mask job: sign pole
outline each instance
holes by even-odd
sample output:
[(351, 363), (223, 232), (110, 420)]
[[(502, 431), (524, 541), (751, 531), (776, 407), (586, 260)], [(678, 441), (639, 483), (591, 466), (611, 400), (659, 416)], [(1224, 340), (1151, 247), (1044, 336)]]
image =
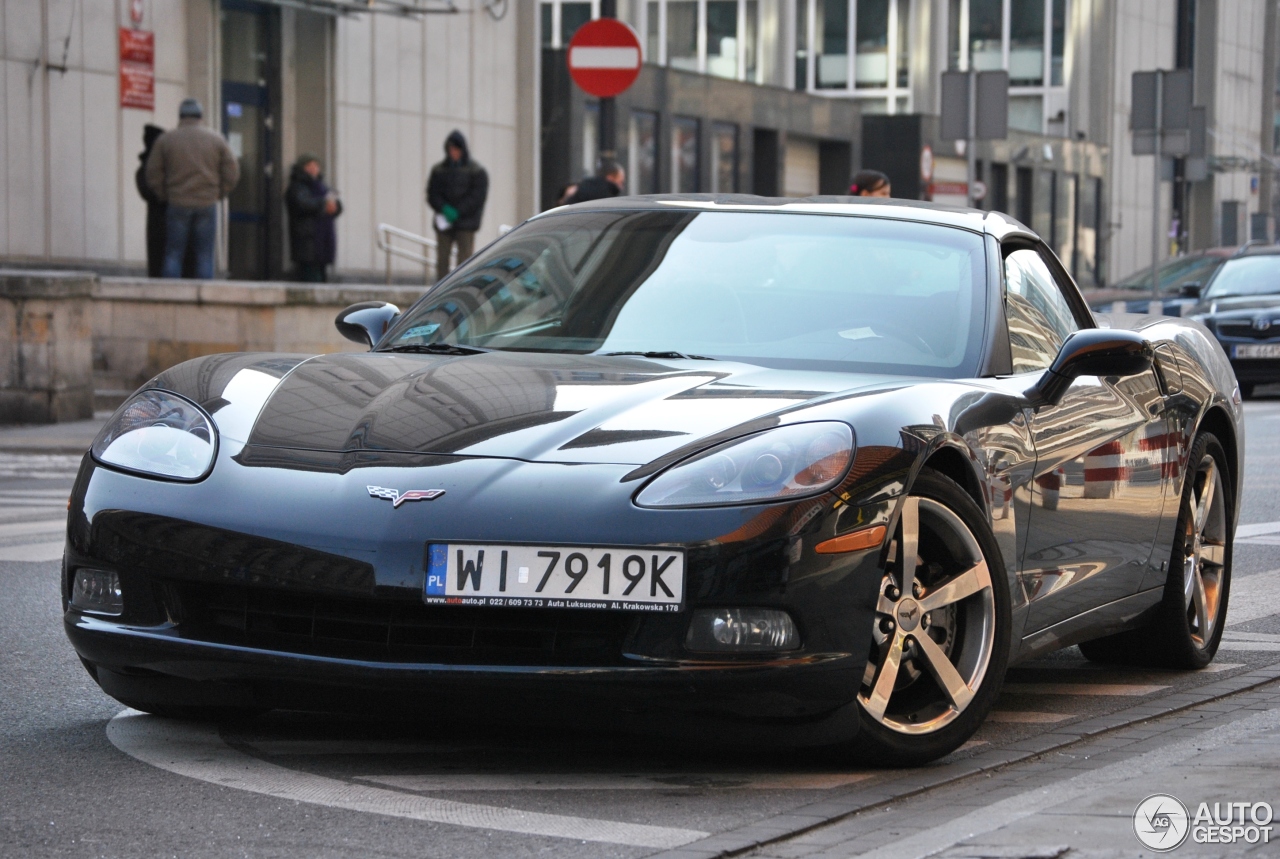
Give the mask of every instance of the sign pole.
[(1163, 312), (1159, 289), (1159, 252), (1162, 235), (1159, 210), (1160, 206), (1162, 165), (1162, 143), (1163, 131), (1162, 100), (1163, 70), (1157, 70), (1155, 74), (1155, 112), (1154, 145), (1155, 152), (1153, 178), (1153, 212), (1152, 219), (1153, 239), (1151, 273), (1152, 285), (1151, 305), (1148, 312), (1159, 314)]
[[(611, 96), (599, 99), (598, 146), (600, 160), (616, 158), (616, 107), (615, 98)], [(600, 18), (616, 18), (617, 6), (616, 0), (600, 0)]]

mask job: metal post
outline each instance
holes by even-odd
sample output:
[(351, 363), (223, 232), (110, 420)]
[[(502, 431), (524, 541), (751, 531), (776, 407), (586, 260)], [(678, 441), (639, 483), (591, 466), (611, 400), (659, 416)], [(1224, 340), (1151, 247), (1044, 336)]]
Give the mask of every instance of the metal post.
[[(615, 97), (600, 98), (599, 105), (598, 143), (599, 159), (616, 159), (617, 142), (616, 125), (616, 110)], [(617, 0), (600, 0), (600, 18), (617, 18)]]
[(1162, 158), (1162, 94), (1163, 70), (1157, 70), (1155, 77), (1155, 114), (1154, 147), (1155, 151), (1153, 177), (1153, 214), (1152, 219), (1153, 239), (1151, 273), (1152, 277), (1152, 296), (1148, 313), (1160, 314), (1163, 310), (1159, 292), (1159, 253), (1162, 236), (1160, 213)]
[(977, 204), (974, 194), (974, 188), (976, 180), (976, 154), (975, 150), (976, 126), (976, 109), (977, 105), (976, 90), (976, 71), (971, 68), (968, 72), (968, 123), (966, 147), (967, 171), (967, 191), (968, 205), (975, 208)]

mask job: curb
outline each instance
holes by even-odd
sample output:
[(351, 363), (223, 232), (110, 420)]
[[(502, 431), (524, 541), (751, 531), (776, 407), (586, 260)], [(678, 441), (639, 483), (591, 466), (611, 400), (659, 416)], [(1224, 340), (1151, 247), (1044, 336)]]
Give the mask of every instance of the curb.
[(1280, 662), (1208, 684), (1080, 722), (1018, 742), (991, 749), (956, 763), (910, 771), (853, 791), (843, 797), (823, 800), (672, 850), (650, 855), (651, 859), (716, 859), (737, 856), (759, 847), (786, 840), (878, 806), (894, 802), (986, 772), (993, 771), (1117, 731), (1238, 694), (1280, 679)]

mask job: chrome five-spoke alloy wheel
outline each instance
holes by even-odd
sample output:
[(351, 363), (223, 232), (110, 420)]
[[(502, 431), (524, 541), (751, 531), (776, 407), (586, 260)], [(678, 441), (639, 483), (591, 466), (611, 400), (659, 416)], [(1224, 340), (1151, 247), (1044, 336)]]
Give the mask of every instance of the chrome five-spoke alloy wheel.
[(1191, 638), (1197, 648), (1203, 649), (1212, 638), (1219, 622), (1226, 558), (1227, 519), (1225, 493), (1220, 472), (1213, 456), (1206, 452), (1196, 467), (1193, 492), (1187, 500), (1191, 508), (1183, 519), (1186, 530), (1184, 536), (1183, 590), (1187, 620)]
[(931, 498), (912, 495), (905, 500), (878, 599), (871, 654), (858, 699), (863, 709), (875, 722), (900, 735), (927, 735), (945, 728), (969, 708), (990, 666), (996, 634), (996, 605), (990, 570), (977, 539), (959, 515), (945, 504)]

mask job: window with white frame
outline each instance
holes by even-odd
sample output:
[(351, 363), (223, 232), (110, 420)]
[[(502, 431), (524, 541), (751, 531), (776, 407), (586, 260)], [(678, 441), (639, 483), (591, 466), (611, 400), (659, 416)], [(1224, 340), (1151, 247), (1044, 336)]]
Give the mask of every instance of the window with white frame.
[(909, 28), (912, 0), (795, 0), (795, 88), (826, 94), (853, 94), (868, 100), (865, 109), (876, 112), (896, 112), (910, 108), (910, 51)]
[(544, 0), (541, 4), (541, 42), (543, 47), (556, 48), (566, 48), (577, 29), (583, 24), (599, 16), (599, 0)]
[(635, 5), (636, 15), (635, 25), (645, 49), (645, 61), (687, 71), (704, 73), (724, 78), (760, 82), (760, 0), (647, 0)]
[(1065, 103), (1061, 96), (1065, 80), (1067, 0), (949, 0), (949, 65), (951, 69), (1007, 70), (1010, 78), (1009, 124), (1011, 128), (1040, 133), (1065, 128), (1064, 110), (1054, 111), (1053, 106)]

